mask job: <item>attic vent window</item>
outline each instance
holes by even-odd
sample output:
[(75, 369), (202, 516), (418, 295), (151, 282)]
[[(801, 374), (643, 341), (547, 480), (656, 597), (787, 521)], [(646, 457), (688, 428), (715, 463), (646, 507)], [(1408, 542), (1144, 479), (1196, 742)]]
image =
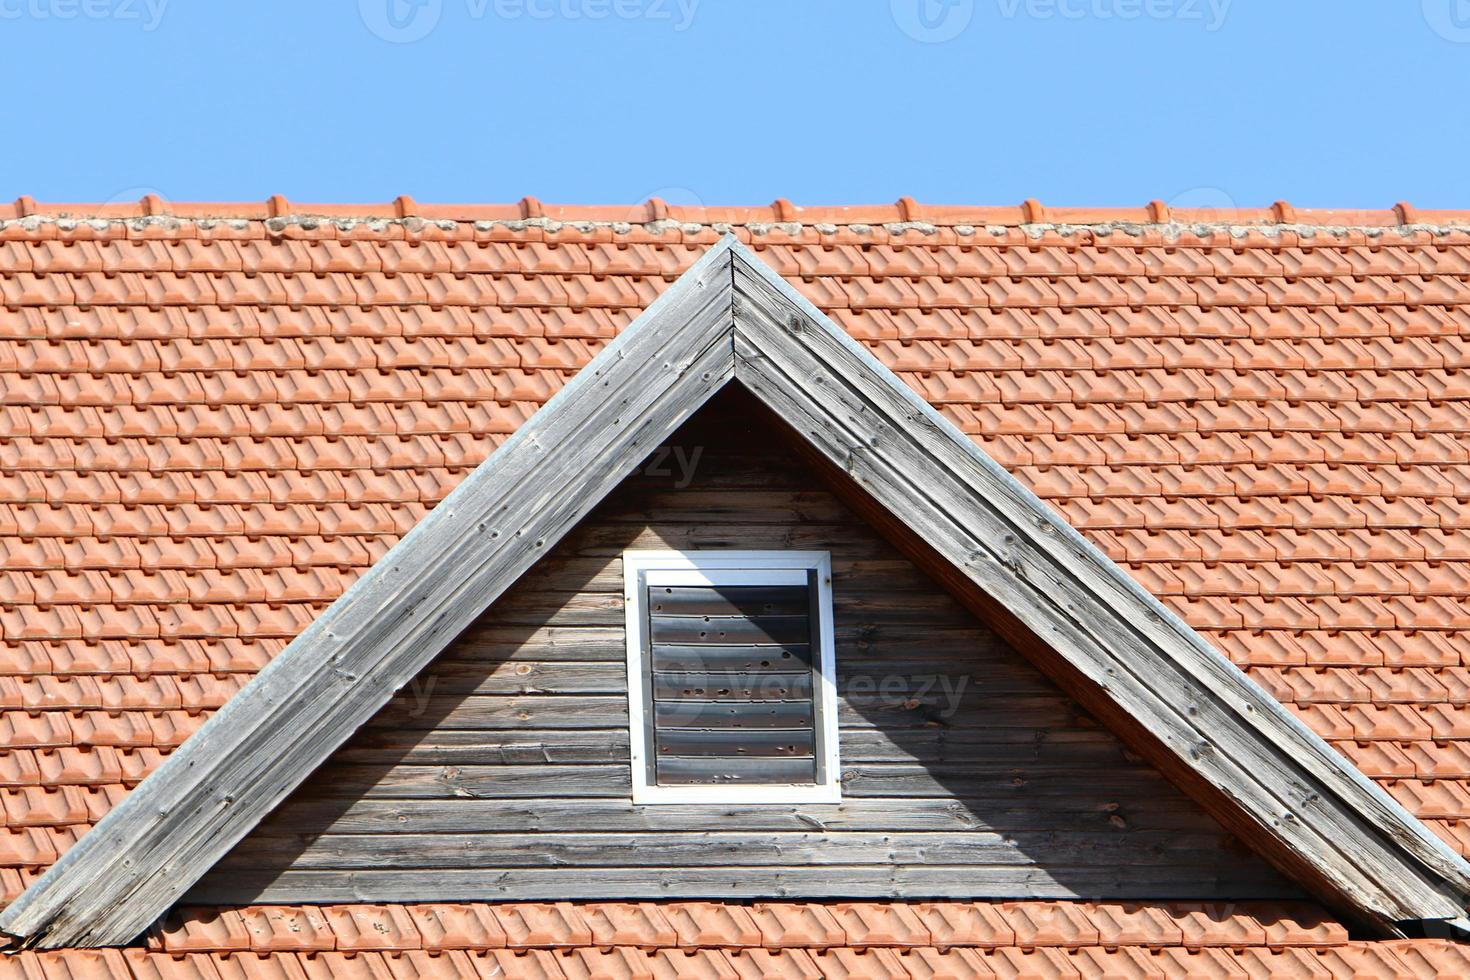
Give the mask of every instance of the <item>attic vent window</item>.
[(728, 803), (779, 804), (840, 800), (834, 673), (830, 560), (826, 552), (760, 551), (624, 552), (633, 786), (634, 803)]

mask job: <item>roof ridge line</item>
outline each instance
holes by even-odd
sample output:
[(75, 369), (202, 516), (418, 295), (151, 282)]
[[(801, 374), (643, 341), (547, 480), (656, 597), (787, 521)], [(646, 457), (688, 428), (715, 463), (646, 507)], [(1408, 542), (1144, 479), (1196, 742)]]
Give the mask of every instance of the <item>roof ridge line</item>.
[(950, 228), (960, 235), (1021, 231), (1031, 236), (1080, 233), (1163, 234), (1166, 238), (1206, 230), (1240, 237), (1255, 232), (1267, 235), (1432, 234), (1470, 233), (1470, 210), (1419, 210), (1403, 201), (1388, 209), (1299, 209), (1280, 201), (1267, 208), (1173, 208), (1158, 200), (1139, 208), (1054, 208), (1029, 200), (1018, 206), (923, 206), (908, 196), (891, 205), (800, 207), (782, 199), (769, 206), (679, 206), (654, 198), (635, 206), (545, 205), (531, 197), (514, 204), (420, 204), (404, 195), (386, 204), (294, 204), (278, 194), (263, 202), (173, 202), (150, 193), (137, 201), (41, 204), (26, 195), (0, 207), (0, 230), (90, 226), (101, 230), (118, 223), (137, 229), (264, 223), (272, 230), (329, 225), (348, 230), (365, 224), (381, 228), (438, 226), (447, 230), (470, 223), (478, 229), (649, 229), (658, 232), (681, 228), (788, 232), (800, 228), (927, 232)]

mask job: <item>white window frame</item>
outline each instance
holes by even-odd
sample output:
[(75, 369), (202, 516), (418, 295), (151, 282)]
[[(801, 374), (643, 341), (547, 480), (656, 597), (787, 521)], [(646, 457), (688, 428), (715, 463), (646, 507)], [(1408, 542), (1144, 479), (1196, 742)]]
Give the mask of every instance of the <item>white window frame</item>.
[[(823, 551), (672, 551), (630, 550), (623, 553), (623, 563), (633, 803), (638, 804), (740, 804), (761, 805), (841, 802), (830, 553)], [(638, 587), (641, 573), (647, 585), (707, 586), (808, 584), (808, 571), (817, 571), (817, 675), (813, 689), (814, 725), (821, 742), (819, 768), (826, 778), (816, 785), (746, 783), (723, 786), (658, 786), (649, 783), (645, 717), (646, 692), (640, 643), (648, 591)]]

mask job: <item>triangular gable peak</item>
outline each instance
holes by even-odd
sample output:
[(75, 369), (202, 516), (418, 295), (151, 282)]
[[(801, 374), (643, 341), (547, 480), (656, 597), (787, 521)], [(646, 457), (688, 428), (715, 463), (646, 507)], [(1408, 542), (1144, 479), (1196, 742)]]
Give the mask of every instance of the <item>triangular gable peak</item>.
[(92, 946), (124, 943), (137, 936), (620, 482), (645, 456), (726, 384), (738, 382), (798, 432), (815, 460), (842, 473), (869, 520), (886, 527), (960, 598), (985, 612), (1057, 680), (1239, 835), (1323, 900), (1388, 935), (1431, 921), (1461, 923), (1470, 889), (1470, 866), (1065, 523), (736, 240), (726, 236), (97, 826), (0, 915), (0, 929), (38, 946)]
[[(829, 475), (812, 466), (788, 427), (736, 384), (705, 405), (192, 888), (183, 904), (228, 906), (303, 902), (870, 900), (1182, 900), (1201, 902), (1300, 899), (1302, 894), (1078, 705), (842, 499)], [(763, 574), (756, 557), (791, 562), (816, 553), (830, 568), (833, 711), (790, 685), (802, 649), (761, 641), (702, 644), (688, 633), (664, 646), (662, 669), (655, 667), (650, 629), (648, 673), (664, 680), (664, 701), (739, 712), (753, 686), (790, 711), (779, 727), (735, 725), (711, 737), (703, 718), (666, 718), (663, 755), (634, 758), (657, 734), (631, 718), (643, 676), (639, 574), (672, 550), (692, 560), (725, 560), (743, 576)], [(816, 783), (817, 722), (831, 720), (839, 801), (810, 799), (820, 787), (761, 785), (775, 772)], [(674, 607), (662, 627), (677, 629), (696, 611)], [(765, 594), (758, 616), (782, 616)], [(727, 691), (698, 690), (705, 680), (730, 685)], [(773, 618), (741, 624), (781, 630)]]

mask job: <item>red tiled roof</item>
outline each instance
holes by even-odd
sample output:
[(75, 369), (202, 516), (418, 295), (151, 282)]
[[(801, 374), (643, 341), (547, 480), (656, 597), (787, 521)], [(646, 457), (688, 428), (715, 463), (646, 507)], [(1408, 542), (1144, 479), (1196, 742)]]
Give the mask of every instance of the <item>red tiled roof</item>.
[(0, 209), (0, 738), (0, 892), (10, 897), (56, 858), (716, 240), (725, 224), (937, 408), (1459, 850), (1470, 854), (1470, 666), (1460, 634), (1470, 617), (1470, 212), (1301, 212), (1286, 206), (1229, 214), (1146, 209), (932, 208), (909, 200), (874, 208), (598, 208), (421, 206), (404, 197), (389, 207), (140, 203), (108, 206), (41, 206), (26, 198)]
[(1438, 939), (1372, 943), (1351, 940), (1343, 927), (1308, 907), (1277, 903), (1132, 905), (1128, 904), (1015, 902), (988, 904), (951, 903), (733, 906), (708, 903), (458, 905), (271, 906), (177, 910), (132, 949), (21, 954), (0, 964), (23, 977), (386, 976), (814, 977), (1162, 976), (1261, 975), (1463, 976), (1470, 968), (1470, 948)]

